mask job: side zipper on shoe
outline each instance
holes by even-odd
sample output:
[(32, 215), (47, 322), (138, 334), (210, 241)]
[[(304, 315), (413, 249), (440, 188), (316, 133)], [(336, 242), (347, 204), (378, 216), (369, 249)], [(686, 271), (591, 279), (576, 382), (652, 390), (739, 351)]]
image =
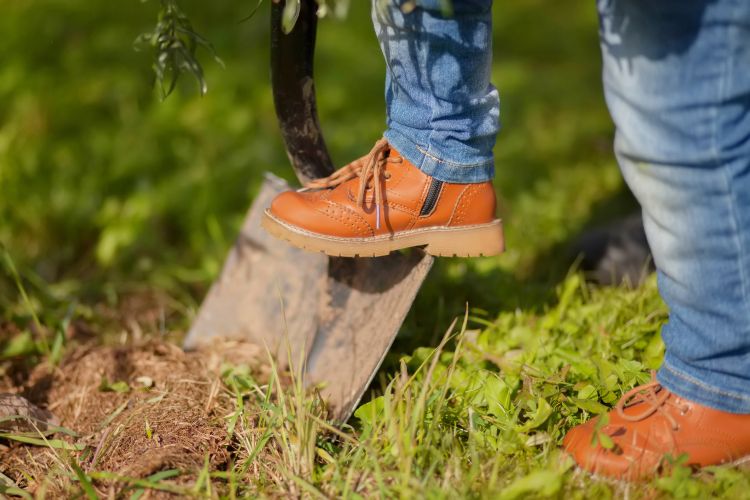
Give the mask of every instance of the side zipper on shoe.
[(420, 211), (420, 217), (429, 215), (433, 211), (438, 200), (443, 185), (443, 181), (438, 180), (433, 178), (430, 185), (429, 189), (422, 207)]

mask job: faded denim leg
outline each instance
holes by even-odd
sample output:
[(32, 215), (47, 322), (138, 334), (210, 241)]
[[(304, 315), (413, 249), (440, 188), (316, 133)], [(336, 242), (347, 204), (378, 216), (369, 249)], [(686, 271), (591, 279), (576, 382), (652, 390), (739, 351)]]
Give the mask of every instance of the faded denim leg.
[(750, 3), (746, 0), (599, 0), (600, 34), (604, 65), (603, 76), (607, 103), (616, 125), (615, 151), (626, 181), (642, 205), (646, 231), (657, 268), (660, 293), (670, 309), (669, 321), (662, 331), (667, 353), (657, 380), (674, 393), (713, 408), (736, 413), (750, 413)]
[(386, 60), (386, 95), (387, 127), (384, 137), (408, 160), (427, 174), (445, 182), (463, 183), (482, 182), (492, 179), (494, 172), (493, 148), (499, 127), (499, 99), (497, 91), (490, 83), (492, 48), (491, 0), (454, 0), (452, 15), (443, 11), (444, 2), (440, 0), (418, 0), (412, 3), (405, 0), (373, 1), (372, 15), (376, 33)]

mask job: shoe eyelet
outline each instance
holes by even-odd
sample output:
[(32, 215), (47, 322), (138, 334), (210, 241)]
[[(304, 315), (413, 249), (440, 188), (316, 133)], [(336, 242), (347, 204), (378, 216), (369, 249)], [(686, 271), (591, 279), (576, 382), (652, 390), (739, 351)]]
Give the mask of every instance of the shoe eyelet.
[(391, 173), (387, 172), (384, 175), (384, 179), (388, 180), (389, 179), (391, 178)]
[(688, 406), (687, 406), (680, 408), (680, 415), (683, 416), (687, 415), (690, 409)]

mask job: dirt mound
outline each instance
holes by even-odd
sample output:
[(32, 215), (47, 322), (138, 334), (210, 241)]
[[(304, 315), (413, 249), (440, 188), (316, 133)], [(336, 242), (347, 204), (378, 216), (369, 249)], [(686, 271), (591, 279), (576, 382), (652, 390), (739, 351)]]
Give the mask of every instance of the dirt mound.
[[(77, 458), (83, 470), (109, 471), (122, 476), (142, 478), (159, 471), (176, 468), (181, 471), (179, 482), (187, 481), (208, 462), (212, 470), (220, 469), (230, 458), (230, 445), (225, 417), (233, 411), (234, 401), (221, 382), (220, 368), (223, 361), (260, 366), (263, 355), (256, 347), (235, 342), (216, 343), (209, 349), (186, 353), (176, 346), (162, 342), (150, 342), (134, 347), (84, 347), (73, 350), (58, 367), (38, 366), (30, 375), (24, 387), (10, 388), (37, 405), (53, 413), (63, 427), (75, 431), (79, 437), (68, 440), (84, 447)], [(0, 456), (0, 471), (22, 483), (27, 483), (24, 477), (43, 478), (55, 465), (64, 466), (64, 459), (51, 449), (14, 444)], [(25, 484), (32, 490), (37, 485)]]

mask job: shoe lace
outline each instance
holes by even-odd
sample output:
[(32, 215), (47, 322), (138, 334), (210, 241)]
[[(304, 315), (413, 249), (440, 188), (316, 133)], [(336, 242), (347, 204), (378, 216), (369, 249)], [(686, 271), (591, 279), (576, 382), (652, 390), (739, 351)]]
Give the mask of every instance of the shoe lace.
[[(655, 377), (655, 372), (652, 372), (652, 380), (648, 383), (634, 388), (624, 394), (618, 402), (615, 407), (618, 414), (623, 420), (633, 422), (641, 421), (657, 413), (663, 416), (670, 424), (674, 431), (679, 430), (679, 425), (674, 415), (667, 411), (667, 405), (678, 408), (683, 415), (689, 408), (685, 405), (681, 405), (670, 399), (672, 393), (658, 382)], [(626, 414), (624, 410), (627, 407), (633, 406), (640, 403), (644, 403), (644, 410), (635, 414)]]
[(374, 191), (376, 217), (376, 228), (380, 230), (381, 208), (383, 204), (383, 187), (380, 181), (381, 177), (388, 179), (389, 175), (385, 170), (386, 163), (401, 163), (403, 159), (397, 156), (389, 156), (390, 146), (386, 138), (381, 138), (367, 155), (346, 165), (327, 177), (313, 180), (305, 184), (304, 190), (321, 189), (327, 189), (335, 187), (359, 176), (359, 188), (356, 203), (360, 208), (365, 209), (365, 195), (368, 188), (371, 184)]

